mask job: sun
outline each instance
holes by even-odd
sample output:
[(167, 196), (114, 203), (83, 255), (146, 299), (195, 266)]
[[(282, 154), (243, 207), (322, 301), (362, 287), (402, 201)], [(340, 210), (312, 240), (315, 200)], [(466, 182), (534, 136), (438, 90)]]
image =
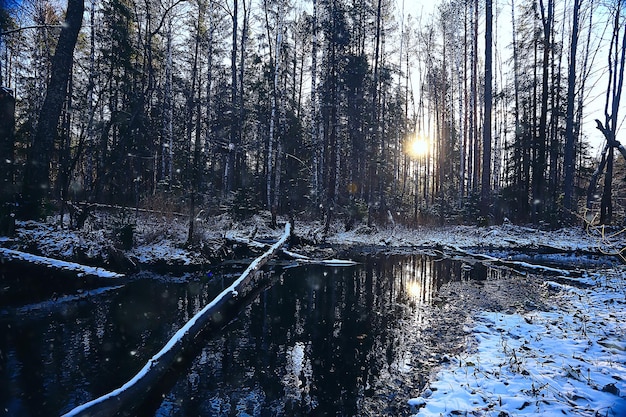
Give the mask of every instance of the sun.
[(418, 137), (412, 140), (408, 145), (408, 151), (409, 155), (415, 158), (419, 158), (427, 155), (429, 151), (429, 143), (427, 139)]

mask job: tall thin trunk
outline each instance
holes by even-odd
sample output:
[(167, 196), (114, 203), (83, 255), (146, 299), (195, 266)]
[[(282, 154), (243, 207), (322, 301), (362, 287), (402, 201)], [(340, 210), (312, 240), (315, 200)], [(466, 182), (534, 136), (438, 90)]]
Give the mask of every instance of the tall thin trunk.
[(478, 0), (474, 0), (473, 9), (474, 17), (472, 22), (473, 36), (472, 54), (471, 89), (471, 93), (470, 130), (471, 128), (470, 140), (472, 148), (472, 188), (475, 193), (479, 188), (480, 168), (480, 142), (478, 136)]
[(173, 71), (172, 33), (172, 22), (170, 18), (167, 24), (166, 35), (166, 45), (165, 80), (163, 104), (163, 116), (161, 154), (161, 179), (166, 180), (170, 190), (173, 180), (173, 115)]
[[(242, 8), (243, 16), (241, 38), (239, 47), (240, 51), (240, 58), (238, 84), (239, 92), (237, 100), (238, 113), (236, 117), (237, 123), (236, 140), (236, 148), (240, 148), (243, 138), (243, 132), (246, 114), (245, 99), (245, 74), (246, 50), (248, 38), (250, 10), (249, 5), (249, 0), (242, 0)], [(235, 154), (235, 161), (233, 175), (233, 180), (237, 187), (242, 186), (244, 180), (241, 176), (245, 174), (244, 163), (245, 165), (245, 153), (238, 150)]]
[[(195, 132), (193, 140), (193, 151), (191, 165), (191, 171), (189, 177), (189, 190), (190, 194), (188, 231), (187, 242), (189, 245), (193, 243), (195, 223), (196, 199), (200, 181), (201, 132), (201, 91), (199, 79), (200, 77), (199, 61), (200, 33), (203, 22), (203, 6), (199, 4), (199, 16), (197, 26), (197, 31), (195, 35), (195, 40), (192, 71), (191, 90), (189, 94), (188, 119), (188, 128), (189, 140), (191, 143), (191, 131), (195, 126)], [(196, 99), (196, 89), (198, 93), (198, 97)], [(194, 121), (194, 112), (195, 114), (195, 124)]]
[(485, 105), (484, 117), (483, 138), (482, 178), (481, 199), (481, 212), (483, 216), (487, 216), (489, 212), (491, 188), (491, 135), (492, 91), (492, 34), (493, 27), (492, 4), (492, 0), (486, 0), (486, 19), (485, 42), (485, 91), (484, 95)]
[(274, 60), (274, 75), (271, 100), (271, 109), (268, 144), (266, 190), (267, 196), (267, 208), (272, 211), (272, 218), (275, 219), (276, 213), (275, 213), (278, 203), (277, 201), (272, 201), (272, 182), (274, 177), (278, 177), (278, 173), (274, 174), (273, 162), (274, 158), (278, 159), (278, 154), (275, 158), (274, 151), (275, 133), (278, 115), (278, 104), (280, 65), (280, 51), (283, 33), (282, 32), (282, 16), (279, 10), (279, 19), (276, 36), (276, 46)]
[(582, 0), (574, 0), (574, 5), (572, 23), (572, 29), (570, 47), (568, 75), (567, 107), (566, 110), (565, 145), (564, 162), (565, 167), (564, 178), (564, 207), (567, 212), (577, 211), (574, 203), (574, 181), (576, 137), (574, 133), (574, 104), (576, 89), (576, 60), (578, 40), (579, 22), (579, 13), (581, 6)]
[(519, 143), (522, 139), (520, 120), (520, 102), (519, 95), (520, 91), (519, 72), (519, 65), (518, 48), (516, 36), (515, 4), (515, 0), (511, 0), (511, 7), (512, 31), (513, 62), (514, 80), (514, 100), (515, 104), (514, 111), (515, 122), (514, 127), (514, 139), (515, 143), (514, 150), (514, 159), (515, 163), (514, 182), (516, 184), (516, 188), (520, 188), (522, 183), (522, 169), (520, 145)]
[(326, 186), (326, 215), (324, 233), (328, 233), (335, 208), (336, 198), (335, 194), (337, 179), (337, 160), (338, 156), (337, 143), (338, 113), (338, 76), (339, 65), (337, 55), (339, 46), (337, 37), (338, 21), (336, 0), (331, 0), (331, 32), (333, 35), (330, 41), (329, 62), (329, 93), (331, 103), (329, 103), (330, 111), (329, 119), (327, 148), (328, 152), (328, 166)]
[(534, 215), (542, 216), (545, 206), (545, 197), (546, 146), (548, 134), (547, 127), (549, 89), (550, 52), (552, 48), (553, 0), (548, 0), (547, 11), (544, 5), (544, 0), (539, 0), (543, 30), (543, 49), (541, 95), (541, 108), (538, 131), (536, 133), (536, 153), (533, 170), (533, 183)]
[(317, 106), (317, 61), (318, 45), (317, 10), (317, 0), (313, 0), (312, 37), (311, 64), (311, 85), (310, 130), (313, 158), (313, 187), (315, 199), (315, 206), (318, 206), (318, 200), (321, 192), (320, 175), (320, 154), (319, 131), (319, 124)]
[(381, 182), (380, 176), (381, 174), (379, 164), (375, 163), (379, 158), (378, 152), (379, 143), (380, 110), (378, 101), (379, 85), (380, 43), (381, 44), (381, 23), (382, 0), (377, 0), (376, 24), (374, 60), (372, 91), (371, 90), (372, 98), (372, 120), (373, 126), (371, 130), (372, 134), (371, 143), (371, 154), (373, 158), (370, 162), (370, 171), (369, 186), (370, 192), (368, 204), (369, 208), (368, 222), (371, 226), (373, 219), (373, 208), (376, 203), (374, 189), (378, 190), (378, 203), (382, 209), (383, 198), (380, 186), (375, 186), (377, 178), (380, 185)]
[(614, 151), (614, 146), (609, 146), (606, 162), (606, 173), (605, 171), (603, 190), (600, 206), (600, 218), (599, 220), (601, 224), (611, 224), (613, 212), (612, 199), (612, 187), (613, 173)]
[[(94, 94), (96, 74), (96, 45), (95, 40), (96, 36), (95, 17), (95, 6), (96, 0), (91, 0), (89, 13), (90, 17), (89, 37), (90, 39), (89, 62), (89, 73), (87, 95), (88, 105), (90, 117), (93, 119), (96, 109), (94, 102)], [(95, 157), (94, 153), (96, 152), (95, 145), (96, 138), (95, 131), (91, 122), (87, 128), (86, 161), (84, 184), (85, 191), (90, 195), (93, 185), (94, 161)]]
[(224, 193), (227, 194), (233, 190), (234, 183), (233, 179), (234, 175), (236, 154), (238, 151), (237, 147), (238, 143), (239, 122), (237, 117), (239, 113), (238, 108), (237, 56), (238, 48), (238, 0), (233, 0), (232, 23), (232, 35), (231, 58), (231, 110), (230, 141), (228, 145), (227, 154), (224, 170)]

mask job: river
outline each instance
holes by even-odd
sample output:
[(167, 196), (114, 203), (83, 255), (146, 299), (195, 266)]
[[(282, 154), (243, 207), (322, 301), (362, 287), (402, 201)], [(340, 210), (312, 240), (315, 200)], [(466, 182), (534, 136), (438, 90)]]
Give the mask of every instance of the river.
[[(192, 358), (186, 361), (135, 414), (154, 416), (300, 416), (407, 415), (406, 399), (418, 393), (431, 370), (430, 364), (441, 360), (437, 352), (422, 351), (426, 338), (436, 345), (439, 336), (428, 331), (434, 313), (446, 303), (437, 294), (443, 284), (471, 282), (474, 287), (511, 275), (503, 270), (422, 255), (363, 256), (356, 267), (339, 267), (275, 265), (266, 274), (270, 282), (221, 332), (204, 338)], [(241, 266), (225, 265), (203, 273), (169, 276), (143, 272), (122, 285), (67, 295), (55, 294), (55, 298), (27, 305), (0, 307), (0, 413), (9, 416), (55, 416), (118, 387), (132, 377), (165, 343), (169, 337), (228, 284), (240, 272)]]

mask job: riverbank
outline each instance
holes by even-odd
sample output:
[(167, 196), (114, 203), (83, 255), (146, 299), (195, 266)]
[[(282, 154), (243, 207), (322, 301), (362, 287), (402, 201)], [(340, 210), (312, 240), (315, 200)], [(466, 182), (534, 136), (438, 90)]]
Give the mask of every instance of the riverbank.
[[(520, 298), (511, 286), (512, 296), (507, 298), (514, 303), (497, 306), (469, 300), (485, 298), (478, 293), (471, 297), (453, 297), (467, 301), (468, 313), (443, 313), (449, 320), (462, 319), (463, 334), (457, 335), (457, 340), (463, 341), (466, 347), (447, 354), (418, 395), (408, 401), (417, 417), (465, 415), (498, 416), (527, 415), (572, 416), (607, 416), (618, 417), (626, 415), (626, 286), (626, 269), (622, 266), (615, 268), (594, 270), (575, 280), (560, 283), (550, 279), (535, 280), (535, 289), (521, 298), (522, 304), (514, 305)], [(440, 296), (460, 291), (454, 284), (440, 289)], [(459, 292), (467, 295), (469, 286)]]
[[(18, 222), (15, 238), (0, 238), (0, 246), (33, 254), (123, 272), (136, 268), (168, 270), (198, 269), (215, 263), (245, 255), (243, 245), (232, 245), (228, 238), (254, 238), (265, 241), (278, 239), (280, 228), (270, 229), (270, 216), (266, 213), (259, 214), (246, 221), (236, 221), (226, 215), (196, 220), (196, 236), (188, 243), (188, 223), (177, 216), (159, 216), (152, 214), (141, 214), (131, 221), (121, 222), (118, 218), (106, 213), (100, 213), (79, 230), (60, 229), (58, 219), (51, 218), (46, 222)], [(595, 228), (572, 227), (555, 230), (547, 230), (508, 223), (486, 227), (459, 225), (406, 227), (401, 225), (383, 228), (360, 225), (346, 232), (341, 222), (334, 223), (327, 235), (322, 234), (323, 226), (320, 222), (295, 220), (294, 233), (299, 239), (292, 239), (293, 250), (321, 258), (335, 257), (337, 253), (355, 250), (406, 252), (414, 250), (432, 250), (444, 247), (455, 247), (487, 251), (511, 249), (540, 252), (584, 253), (611, 256), (626, 248), (626, 235), (624, 231)]]

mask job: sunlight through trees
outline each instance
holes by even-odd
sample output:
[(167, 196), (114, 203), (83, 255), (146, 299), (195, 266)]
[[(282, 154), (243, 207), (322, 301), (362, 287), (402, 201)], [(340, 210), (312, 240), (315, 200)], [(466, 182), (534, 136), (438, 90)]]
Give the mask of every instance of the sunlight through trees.
[[(597, 88), (613, 76), (614, 102), (618, 102), (619, 56), (623, 53), (624, 3), (606, 4), (591, 0), (576, 0), (573, 14), (563, 0), (465, 1), (443, 0), (426, 9), (400, 1), (287, 0), (167, 1), (104, 0), (88, 2), (74, 52), (62, 39), (68, 28), (58, 23), (72, 10), (49, 0), (3, 1), (0, 17), (0, 82), (15, 96), (15, 127), (2, 130), (2, 148), (13, 149), (9, 175), (2, 185), (2, 200), (23, 218), (35, 218), (60, 210), (69, 202), (97, 202), (153, 209), (164, 202), (182, 212), (230, 213), (237, 217), (267, 209), (273, 214), (324, 219), (328, 227), (333, 219), (365, 220), (369, 223), (404, 222), (496, 222), (505, 217), (517, 221), (546, 222), (555, 226), (574, 219), (580, 207), (604, 211), (603, 223), (616, 221), (607, 208), (612, 174), (593, 176), (595, 151), (604, 139), (587, 120), (611, 120), (606, 159), (612, 161), (624, 115), (603, 116)], [(67, 84), (59, 80), (54, 57), (70, 58)], [(590, 184), (607, 188), (604, 204), (593, 195), (585, 207), (584, 196)], [(415, 135), (429, 138), (405, 143)]]

